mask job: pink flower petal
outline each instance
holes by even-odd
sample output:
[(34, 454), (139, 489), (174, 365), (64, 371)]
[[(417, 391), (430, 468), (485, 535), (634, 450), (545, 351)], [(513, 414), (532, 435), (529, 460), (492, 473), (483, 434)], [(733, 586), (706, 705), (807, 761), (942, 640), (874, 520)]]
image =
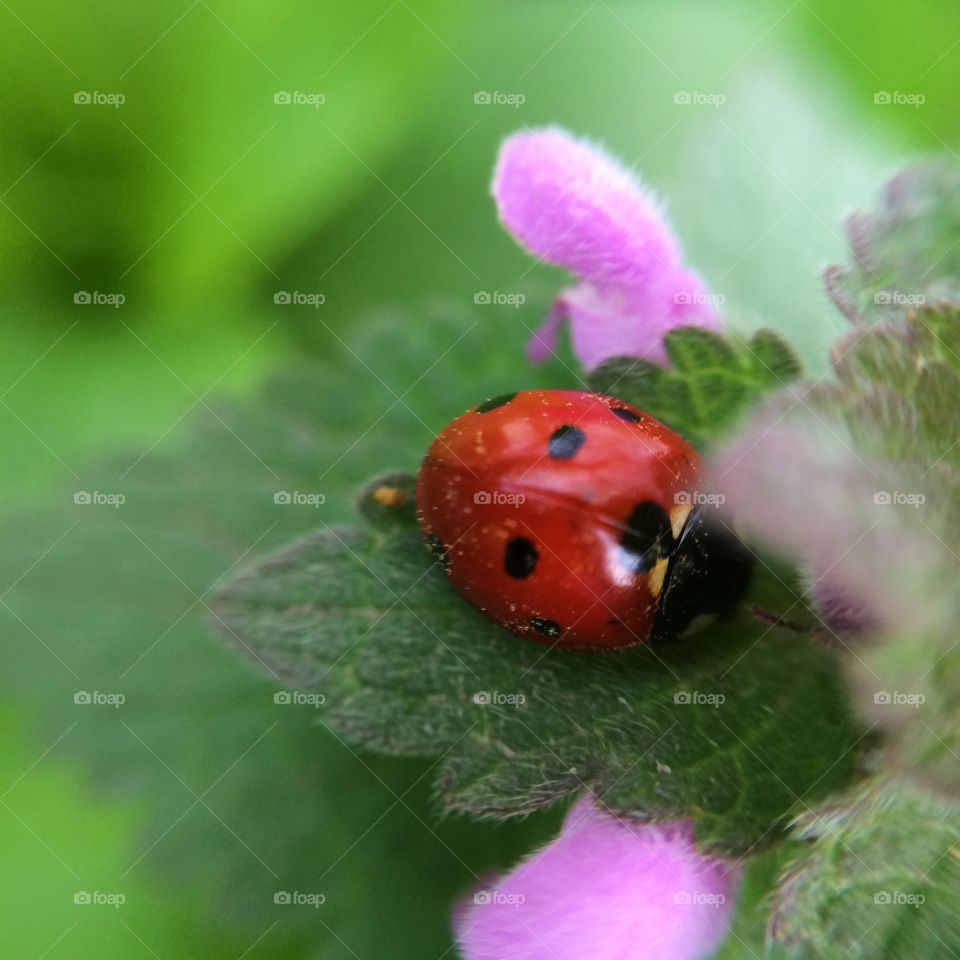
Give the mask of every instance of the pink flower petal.
[(454, 911), (453, 923), (465, 960), (698, 960), (709, 955), (724, 937), (739, 882), (739, 867), (697, 853), (693, 846), (691, 821), (645, 825), (602, 812), (588, 794), (572, 808), (557, 839), (509, 873), (476, 892)]
[(535, 331), (528, 344), (527, 351), (529, 359), (534, 362), (541, 362), (547, 359), (554, 348), (559, 329), (569, 312), (569, 307), (565, 296), (561, 293), (555, 300), (547, 316), (539, 328)]
[(551, 347), (562, 316), (571, 320), (575, 353), (588, 368), (616, 355), (637, 355), (663, 362), (662, 337), (671, 327), (691, 324), (719, 328), (713, 297), (708, 295), (700, 278), (683, 265), (680, 247), (657, 202), (623, 166), (598, 147), (557, 127), (513, 134), (501, 147), (492, 188), (502, 222), (527, 250), (546, 261), (570, 269), (583, 281), (560, 296), (529, 352), (539, 358)]

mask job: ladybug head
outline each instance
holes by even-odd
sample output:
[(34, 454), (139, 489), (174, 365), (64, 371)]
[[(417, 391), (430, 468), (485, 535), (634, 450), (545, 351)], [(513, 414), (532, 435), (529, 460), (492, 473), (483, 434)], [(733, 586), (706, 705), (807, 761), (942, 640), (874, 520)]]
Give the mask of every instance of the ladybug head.
[(652, 640), (669, 640), (683, 633), (698, 616), (715, 616), (722, 619), (731, 615), (749, 587), (754, 563), (754, 555), (720, 519), (715, 509), (701, 506), (691, 511), (671, 555), (660, 594), (658, 611), (651, 633)]

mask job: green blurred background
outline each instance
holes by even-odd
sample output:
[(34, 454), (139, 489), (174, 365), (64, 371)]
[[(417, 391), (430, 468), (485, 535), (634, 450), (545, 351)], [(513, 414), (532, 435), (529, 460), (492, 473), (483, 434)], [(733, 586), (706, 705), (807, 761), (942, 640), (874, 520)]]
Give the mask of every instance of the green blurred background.
[[(434, 429), (477, 398), (532, 382), (570, 384), (562, 363), (526, 372), (521, 347), (564, 277), (527, 257), (499, 230), (487, 186), (499, 139), (518, 127), (554, 122), (607, 143), (664, 197), (691, 261), (725, 297), (730, 322), (743, 330), (766, 324), (787, 333), (815, 373), (825, 369), (827, 343), (842, 325), (821, 294), (818, 270), (844, 256), (842, 216), (869, 201), (885, 174), (922, 154), (958, 149), (960, 8), (931, 0), (626, 3), (563, 0), (463, 4), (442, 0), (243, 3), (227, 0), (83, 7), (0, 1), (0, 276), (6, 337), (0, 356), (0, 435), (6, 458), (0, 591), (3, 668), (0, 672), (0, 953), (13, 957), (432, 958), (448, 952), (449, 904), (485, 870), (506, 865), (555, 828), (555, 811), (501, 828), (437, 816), (428, 762), (359, 755), (327, 733), (309, 707), (276, 708), (273, 684), (224, 646), (209, 624), (204, 592), (230, 568), (315, 526), (316, 514), (273, 511), (270, 490), (322, 490), (325, 522), (350, 520), (353, 486), (384, 467), (414, 467)], [(122, 509), (73, 503), (79, 490), (124, 494)], [(323, 907), (274, 903), (278, 890), (324, 895)], [(479, 291), (524, 295), (521, 308), (474, 303)], [(73, 702), (82, 691), (123, 693), (122, 707)], [(123, 906), (74, 903), (81, 893), (123, 894)], [(921, 106), (875, 103), (879, 92), (923, 95)], [(675, 102), (681, 92), (724, 95), (720, 106)], [(481, 93), (512, 95), (520, 104), (474, 102)]]

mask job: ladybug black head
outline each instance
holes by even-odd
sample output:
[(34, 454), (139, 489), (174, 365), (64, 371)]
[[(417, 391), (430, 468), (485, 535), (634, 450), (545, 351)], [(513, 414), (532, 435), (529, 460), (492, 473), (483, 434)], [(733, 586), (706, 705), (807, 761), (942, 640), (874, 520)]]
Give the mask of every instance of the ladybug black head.
[(719, 518), (715, 509), (700, 507), (691, 513), (681, 533), (669, 562), (660, 596), (657, 616), (650, 636), (655, 642), (674, 638), (683, 632), (697, 616), (710, 615), (723, 619), (731, 616), (749, 587), (754, 563), (754, 555)]

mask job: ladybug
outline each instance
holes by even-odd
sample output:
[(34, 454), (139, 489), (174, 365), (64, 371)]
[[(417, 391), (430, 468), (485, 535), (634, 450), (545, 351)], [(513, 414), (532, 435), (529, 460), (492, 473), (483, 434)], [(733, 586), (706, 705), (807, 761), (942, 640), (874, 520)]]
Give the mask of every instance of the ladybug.
[(664, 424), (628, 403), (597, 393), (569, 390), (525, 390), (489, 399), (452, 421), (433, 441), (419, 471), (416, 490), (418, 517), (426, 542), (459, 592), (509, 632), (542, 643), (573, 650), (609, 650), (678, 635), (700, 614), (729, 614), (746, 589), (752, 559), (744, 546), (722, 526), (708, 518), (698, 493), (703, 463), (691, 444)]

